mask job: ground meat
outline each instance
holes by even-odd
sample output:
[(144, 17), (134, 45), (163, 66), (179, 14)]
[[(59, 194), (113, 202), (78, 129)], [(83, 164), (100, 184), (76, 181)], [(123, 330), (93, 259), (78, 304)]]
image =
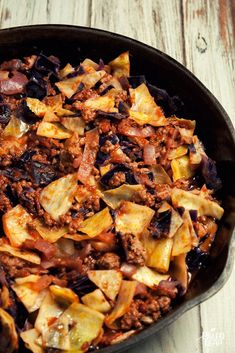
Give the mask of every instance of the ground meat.
[(15, 257), (10, 256), (3, 253), (0, 253), (0, 264), (3, 265), (10, 277), (25, 277), (31, 274), (37, 274), (39, 275), (47, 273), (47, 270), (33, 264), (22, 259)]
[(73, 100), (74, 99), (81, 101), (86, 101), (88, 99), (93, 98), (98, 96), (97, 92), (92, 89), (83, 89), (83, 90), (77, 93), (73, 96)]
[(17, 182), (11, 184), (11, 189), (17, 196), (19, 203), (31, 213), (35, 215), (36, 216), (41, 216), (45, 213), (41, 206), (39, 200), (40, 196), (41, 188), (39, 188), (33, 187), (32, 183), (24, 180), (21, 180)]
[(134, 235), (132, 234), (122, 234), (121, 237), (122, 244), (125, 251), (127, 262), (133, 264), (144, 266), (145, 262), (146, 255), (146, 251), (143, 246), (139, 239)]
[(121, 264), (120, 262), (120, 258), (117, 254), (108, 252), (103, 255), (97, 260), (97, 265), (99, 269), (108, 269), (106, 270), (113, 269), (119, 269)]
[[(161, 306), (159, 302), (159, 298), (155, 298), (150, 296), (147, 300), (137, 299), (134, 300), (131, 305), (128, 311), (122, 318), (120, 321), (120, 325), (122, 329), (126, 330), (135, 329), (139, 329), (143, 327), (145, 325), (150, 324), (157, 320), (161, 315)], [(167, 308), (167, 305), (165, 305), (164, 310), (168, 309)]]
[(162, 313), (165, 313), (169, 311), (170, 310), (171, 300), (168, 296), (161, 296), (158, 298), (158, 302)]
[(7, 196), (2, 192), (0, 190), (0, 211), (5, 213), (6, 212), (7, 212), (12, 208), (11, 203)]
[(117, 187), (121, 185), (126, 182), (126, 177), (124, 172), (119, 172), (115, 173), (112, 177), (112, 178), (109, 179), (109, 186), (112, 187)]

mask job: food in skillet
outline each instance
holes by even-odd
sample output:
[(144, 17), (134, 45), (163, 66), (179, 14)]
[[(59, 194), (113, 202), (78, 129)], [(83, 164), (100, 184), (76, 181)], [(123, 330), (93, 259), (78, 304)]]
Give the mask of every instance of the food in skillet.
[(125, 52), (105, 66), (101, 59), (98, 64), (87, 58), (77, 66), (62, 65), (57, 57), (40, 54), (4, 62), (0, 66), (0, 199), (1, 230), (0, 247), (0, 352), (11, 353), (26, 347), (34, 353), (83, 352), (120, 342), (155, 322), (169, 311), (178, 297), (187, 292), (191, 271), (204, 266), (217, 229), (217, 221), (223, 216), (223, 210), (213, 195), (221, 185), (214, 162), (207, 156), (201, 142), (194, 133), (196, 122), (183, 118), (180, 99), (170, 97), (165, 91), (148, 84), (143, 76), (130, 76), (129, 54)]

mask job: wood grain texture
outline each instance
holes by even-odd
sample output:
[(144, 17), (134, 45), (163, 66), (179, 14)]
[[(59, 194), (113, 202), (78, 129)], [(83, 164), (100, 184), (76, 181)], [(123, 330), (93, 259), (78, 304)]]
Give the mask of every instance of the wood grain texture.
[[(235, 59), (235, 0), (66, 0), (0, 0), (0, 28), (34, 24), (57, 23), (89, 26), (104, 29), (123, 34), (147, 43), (165, 52), (188, 67), (213, 93), (220, 100), (235, 124), (235, 77), (234, 73)], [(235, 287), (235, 269), (228, 282), (222, 290), (211, 299), (187, 313), (168, 328), (129, 351), (131, 353), (235, 353), (235, 339), (234, 335), (235, 325), (232, 320), (235, 316)]]

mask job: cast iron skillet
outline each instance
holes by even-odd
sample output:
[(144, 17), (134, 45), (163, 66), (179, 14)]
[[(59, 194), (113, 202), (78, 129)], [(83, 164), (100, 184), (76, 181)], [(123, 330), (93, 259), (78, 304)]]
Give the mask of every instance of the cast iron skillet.
[(225, 213), (220, 225), (211, 253), (211, 257), (208, 267), (199, 273), (193, 281), (187, 294), (174, 308), (171, 312), (157, 322), (136, 335), (121, 343), (102, 349), (100, 353), (118, 352), (126, 349), (169, 325), (188, 310), (209, 298), (222, 288), (229, 277), (232, 269), (235, 246), (235, 233), (233, 232), (235, 223), (235, 132), (231, 122), (225, 111), (216, 99), (197, 78), (184, 67), (170, 57), (160, 51), (132, 39), (112, 33), (95, 29), (63, 25), (39, 25), (0, 30), (0, 61), (25, 56), (42, 50), (46, 54), (55, 54), (65, 63), (77, 64), (86, 57), (96, 60), (102, 59), (107, 62), (126, 50), (130, 50), (132, 75), (144, 74), (150, 83), (166, 90), (172, 95), (178, 95), (186, 105), (185, 118), (196, 119), (197, 123), (197, 133), (203, 142), (210, 157), (217, 161), (218, 171), (223, 183), (223, 187), (218, 196), (223, 202)]

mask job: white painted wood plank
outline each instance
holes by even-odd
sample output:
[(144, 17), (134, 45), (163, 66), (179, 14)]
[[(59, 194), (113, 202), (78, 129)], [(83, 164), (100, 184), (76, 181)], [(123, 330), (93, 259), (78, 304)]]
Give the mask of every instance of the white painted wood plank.
[(4, 28), (24, 25), (37, 24), (44, 24), (48, 23), (59, 24), (71, 24), (85, 26), (89, 26), (90, 22), (90, 17), (89, 10), (90, 0), (66, 0), (68, 1), (60, 0), (0, 0), (0, 15), (1, 13), (0, 27)]
[[(219, 1), (203, 1), (183, 0), (185, 44), (186, 46), (186, 63), (188, 68), (193, 71), (198, 78), (207, 86), (218, 99), (227, 111), (235, 125), (235, 102), (234, 98), (235, 86), (235, 77), (234, 73), (235, 57), (235, 45), (232, 33), (233, 29), (232, 23), (231, 2), (225, 0)], [(226, 285), (219, 293), (209, 300), (201, 305), (202, 337), (203, 353), (230, 353), (235, 352), (234, 324), (231, 319), (235, 316), (235, 306), (233, 298), (235, 297), (235, 267), (231, 277)]]
[(122, 0), (92, 0), (92, 9), (91, 26), (94, 27), (104, 29), (125, 35), (146, 43), (155, 47), (174, 57), (174, 58), (183, 63), (183, 41), (181, 23), (181, 2), (177, 0), (128, 0), (130, 1)]

